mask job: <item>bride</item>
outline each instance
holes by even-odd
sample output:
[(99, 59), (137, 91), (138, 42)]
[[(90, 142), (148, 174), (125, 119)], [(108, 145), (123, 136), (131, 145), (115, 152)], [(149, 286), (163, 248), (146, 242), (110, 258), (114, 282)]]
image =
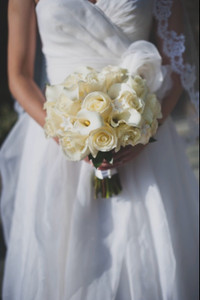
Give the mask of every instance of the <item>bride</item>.
[[(179, 53), (174, 56), (169, 50), (177, 43), (181, 46), (181, 4), (179, 0), (99, 0), (98, 2), (86, 0), (41, 0), (36, 4), (31, 0), (9, 0), (9, 23), (8, 68), (10, 90), (26, 112), (20, 116), (17, 123), (2, 147), (0, 157), (0, 165), (3, 183), (1, 210), (7, 249), (3, 288), (3, 300), (10, 300), (157, 300), (198, 300), (198, 229), (197, 184), (184, 152), (182, 144), (171, 119), (170, 114), (178, 100), (182, 90), (185, 86), (181, 76), (184, 70), (181, 47), (177, 48)], [(162, 64), (171, 70), (162, 86), (162, 117), (156, 138), (157, 142), (145, 146), (129, 147), (120, 150), (114, 160), (114, 166), (118, 167), (124, 191), (120, 195), (107, 199), (94, 200), (90, 180), (94, 168), (86, 160), (75, 163), (66, 160), (56, 140), (47, 140), (44, 134), (45, 112), (43, 108), (45, 97), (33, 79), (36, 36), (37, 25), (42, 42), (42, 48), (46, 61), (47, 83), (55, 84), (62, 82), (65, 77), (81, 65), (88, 65), (99, 70), (108, 65), (119, 65), (124, 58), (131, 44), (140, 40), (149, 40), (151, 35), (162, 57)], [(109, 169), (109, 164), (103, 163), (102, 169)], [(165, 91), (171, 81), (170, 91)]]

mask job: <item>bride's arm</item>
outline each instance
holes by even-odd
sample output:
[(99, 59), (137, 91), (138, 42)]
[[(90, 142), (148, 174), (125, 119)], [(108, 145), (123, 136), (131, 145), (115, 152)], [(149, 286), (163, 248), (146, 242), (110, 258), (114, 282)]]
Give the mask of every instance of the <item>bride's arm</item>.
[(12, 94), (28, 114), (42, 126), (44, 126), (45, 120), (45, 112), (43, 109), (43, 105), (45, 98), (33, 79), (34, 71), (34, 65), (36, 42), (36, 28), (35, 5), (33, 0), (9, 0), (8, 11), (8, 24), (9, 28), (8, 45), (8, 71), (9, 87)]

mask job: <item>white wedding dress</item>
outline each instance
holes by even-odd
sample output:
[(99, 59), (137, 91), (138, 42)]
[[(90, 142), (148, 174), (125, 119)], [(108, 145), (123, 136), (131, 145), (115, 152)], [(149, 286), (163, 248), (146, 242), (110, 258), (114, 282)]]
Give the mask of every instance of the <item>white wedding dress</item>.
[[(46, 139), (42, 128), (25, 113), (20, 118), (1, 149), (0, 163), (4, 188), (2, 195), (1, 210), (5, 236), (8, 247), (5, 269), (3, 289), (3, 300), (198, 300), (198, 194), (197, 183), (184, 152), (182, 143), (170, 118), (160, 127), (156, 137), (157, 142), (148, 145), (144, 151), (130, 163), (119, 169), (123, 190), (120, 195), (111, 199), (94, 199), (91, 178), (94, 169), (84, 161), (75, 163), (66, 160), (59, 146), (52, 140)], [(80, 65), (87, 65), (99, 69), (109, 64), (118, 65), (128, 46), (136, 40), (149, 40), (152, 18), (153, 0), (99, 0), (95, 6), (87, 0), (40, 0), (36, 8), (39, 30), (41, 36), (46, 63), (48, 77), (47, 82), (59, 83)]]

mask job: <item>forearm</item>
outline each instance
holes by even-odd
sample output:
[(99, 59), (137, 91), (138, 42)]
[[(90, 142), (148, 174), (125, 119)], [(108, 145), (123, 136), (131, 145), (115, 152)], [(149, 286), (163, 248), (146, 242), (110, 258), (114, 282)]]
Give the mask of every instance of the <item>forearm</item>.
[(31, 117), (42, 126), (44, 126), (45, 120), (45, 112), (43, 109), (43, 105), (45, 100), (44, 96), (39, 88), (33, 80), (35, 55), (36, 41), (36, 25), (35, 5), (33, 0), (9, 0), (8, 11), (8, 26), (9, 30), (8, 39), (8, 77), (10, 90), (14, 97)]
[(24, 75), (18, 75), (16, 76), (10, 80), (10, 84), (9, 84), (11, 92), (14, 97), (28, 114), (39, 124), (43, 127), (44, 126), (46, 114), (43, 108), (43, 105), (45, 101), (45, 98), (41, 91), (37, 85), (32, 78), (29, 78)]

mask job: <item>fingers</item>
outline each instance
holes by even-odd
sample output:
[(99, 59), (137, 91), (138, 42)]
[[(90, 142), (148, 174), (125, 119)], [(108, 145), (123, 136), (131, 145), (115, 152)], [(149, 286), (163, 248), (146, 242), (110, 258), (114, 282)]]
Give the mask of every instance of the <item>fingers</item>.
[(143, 150), (145, 146), (143, 145), (138, 145), (134, 147), (127, 147), (127, 149), (124, 148), (121, 152), (120, 155), (114, 155), (114, 163), (111, 165), (105, 162), (101, 165), (99, 169), (101, 170), (105, 170), (115, 168), (122, 167), (120, 166), (124, 165), (132, 160)]
[(117, 159), (115, 160), (122, 158), (120, 157), (130, 152), (131, 151), (133, 151), (133, 147), (132, 146), (128, 146), (126, 147), (121, 149), (117, 152), (114, 152), (113, 155), (114, 159)]
[(141, 148), (132, 149), (134, 148), (130, 149), (121, 153), (121, 155), (116, 158), (115, 156), (114, 161), (114, 163), (117, 163), (119, 161), (128, 161), (138, 155), (139, 152), (140, 154)]
[[(144, 148), (145, 146), (141, 144), (140, 144), (133, 147), (132, 146), (128, 146), (124, 148), (123, 148), (118, 152), (117, 153), (113, 152), (113, 164), (111, 164), (104, 160), (100, 167), (97, 169), (101, 170), (105, 170), (114, 168), (118, 168), (134, 159)], [(94, 164), (89, 160), (89, 159), (87, 156), (84, 160), (92, 165)]]

